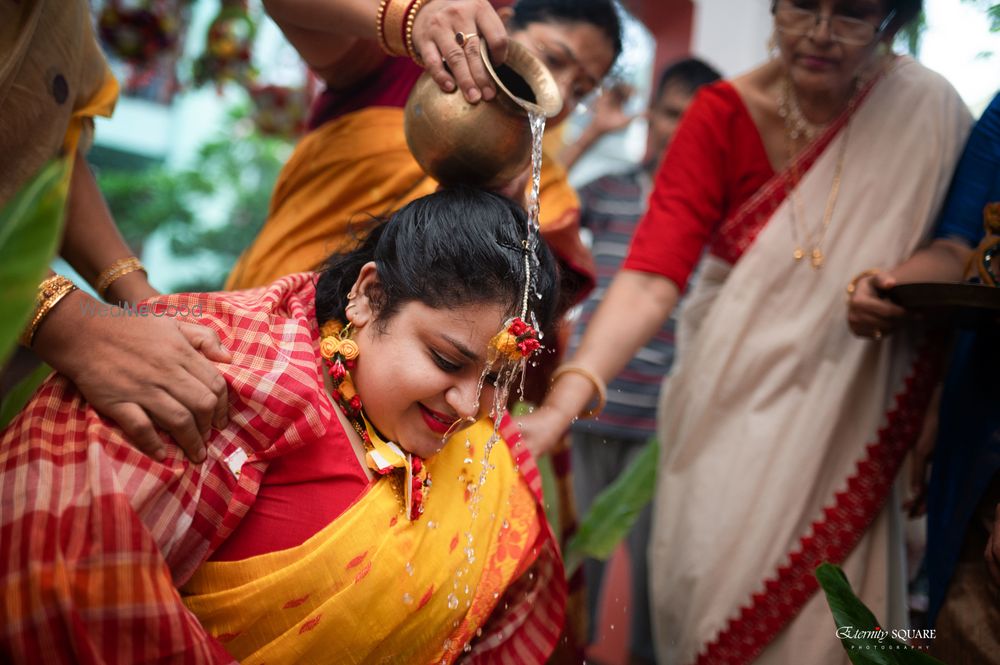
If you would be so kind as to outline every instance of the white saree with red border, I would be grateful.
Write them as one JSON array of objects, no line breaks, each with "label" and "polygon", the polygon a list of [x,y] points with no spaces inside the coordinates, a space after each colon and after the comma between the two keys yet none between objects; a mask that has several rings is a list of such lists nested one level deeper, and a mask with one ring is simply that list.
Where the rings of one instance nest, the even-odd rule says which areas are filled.
[{"label": "white saree with red border", "polygon": [[906,259],[928,238],[971,122],[970,114],[947,81],[908,58],[901,58],[860,94],[859,101],[798,157],[799,225],[815,231],[821,223],[843,140],[847,140],[840,193],[822,248],[826,263],[818,270],[792,257],[795,244],[788,171],[779,173],[719,229],[737,238],[743,253],[733,265],[708,255],[681,316],[679,361],[666,383],[661,400],[659,437],[664,449],[658,478],[650,568],[657,649],[661,662],[682,665],[763,662],[825,664],[846,661],[831,615],[813,577],[816,566],[825,561],[841,564],[869,607],[882,618],[889,608],[889,504],[894,479],[904,454],[917,435],[935,375],[933,355],[921,353],[915,337],[902,333],[878,343],[853,337],[846,324],[845,287],[853,275],[873,267],[891,268]]}]

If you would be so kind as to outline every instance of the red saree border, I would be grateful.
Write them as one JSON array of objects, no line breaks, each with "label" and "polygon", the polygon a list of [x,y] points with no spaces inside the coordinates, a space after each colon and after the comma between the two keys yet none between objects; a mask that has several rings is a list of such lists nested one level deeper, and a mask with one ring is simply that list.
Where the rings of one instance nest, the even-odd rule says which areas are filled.
[{"label": "red saree border", "polygon": [[806,174],[850,120],[855,112],[861,107],[871,91],[881,79],[883,74],[879,74],[869,81],[844,112],[786,166],[784,170],[773,177],[731,217],[720,225],[716,237],[726,239],[713,247],[717,256],[731,264],[735,264],[754,241],[786,198],[794,185],[791,181],[793,174]]},{"label": "red saree border", "polygon": [[763,591],[752,594],[751,598],[714,638],[700,649],[695,665],[734,665],[751,663],[798,613],[819,587],[813,571],[823,562],[842,563],[857,545],[884,505],[905,455],[919,436],[925,413],[943,366],[941,347],[928,340],[922,347],[891,408],[885,415],[885,425],[878,430],[876,441],[868,444],[847,481],[847,488],[835,494],[833,504],[826,507],[788,556],[788,562],[780,566],[763,583]]}]

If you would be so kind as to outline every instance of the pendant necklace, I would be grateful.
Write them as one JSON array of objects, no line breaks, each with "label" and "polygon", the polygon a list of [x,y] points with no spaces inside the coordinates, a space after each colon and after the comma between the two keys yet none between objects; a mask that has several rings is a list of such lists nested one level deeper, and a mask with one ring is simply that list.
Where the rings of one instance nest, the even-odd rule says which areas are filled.
[{"label": "pendant necklace", "polygon": [[[787,151],[791,170],[791,176],[788,193],[791,199],[790,209],[795,247],[792,256],[797,263],[808,255],[813,269],[818,270],[823,266],[826,258],[821,248],[834,214],[841,184],[844,161],[850,133],[850,121],[846,124],[840,145],[832,183],[819,230],[815,233],[810,233],[805,223],[798,187],[800,180],[794,142],[803,135],[810,140],[822,128],[814,125],[796,125],[793,116],[797,116],[802,123],[808,123],[799,111],[792,113],[789,107],[788,99],[794,99],[790,82],[786,79],[783,93],[779,98],[779,115],[784,119]],[[799,109],[796,103],[793,108]]]}]

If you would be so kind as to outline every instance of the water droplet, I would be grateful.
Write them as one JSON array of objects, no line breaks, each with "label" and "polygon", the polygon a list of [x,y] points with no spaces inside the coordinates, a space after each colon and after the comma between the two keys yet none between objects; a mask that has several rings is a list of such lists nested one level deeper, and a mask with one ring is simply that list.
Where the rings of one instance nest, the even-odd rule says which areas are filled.
[{"label": "water droplet", "polygon": [[476,635],[477,637],[481,637],[483,631],[481,627],[479,628],[477,628]]},{"label": "water droplet", "polygon": [[430,519],[427,523],[427,528],[430,529],[436,529],[438,525],[437,523]]},{"label": "water droplet", "polygon": [[463,652],[468,653],[470,653],[472,650],[471,644],[467,643],[463,648]]},{"label": "water droplet", "polygon": [[502,524],[502,528],[506,530],[507,529],[510,527],[509,522],[505,519]]},{"label": "water droplet", "polygon": [[405,569],[408,574],[408,575],[413,576],[414,572],[414,570],[413,566],[411,562],[407,562],[405,566]]},{"label": "water droplet", "polygon": [[407,605],[411,605],[413,602],[413,597],[408,593],[404,593],[402,599],[404,604]]},{"label": "water droplet", "polygon": [[463,461],[464,464],[472,464],[474,460],[470,457],[466,457]]},{"label": "water droplet", "polygon": [[455,594],[452,593],[447,596],[447,602],[449,609],[454,610],[458,608],[459,604],[459,600]]}]

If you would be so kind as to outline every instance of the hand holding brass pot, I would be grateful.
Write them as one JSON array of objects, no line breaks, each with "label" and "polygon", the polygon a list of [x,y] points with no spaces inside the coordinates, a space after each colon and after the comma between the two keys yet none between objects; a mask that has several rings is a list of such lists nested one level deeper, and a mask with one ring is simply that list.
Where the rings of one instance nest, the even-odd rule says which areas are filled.
[{"label": "hand holding brass pot", "polygon": [[486,188],[499,188],[524,172],[530,162],[532,139],[528,116],[529,110],[552,118],[562,109],[562,101],[556,82],[547,68],[523,46],[513,41],[509,43],[507,59],[504,65],[494,68],[488,57],[485,40],[480,40],[480,49],[486,68],[498,87],[494,100],[469,104],[459,92],[444,93],[426,72],[418,79],[406,103],[404,129],[409,149],[424,171],[444,185],[463,184]]}]

